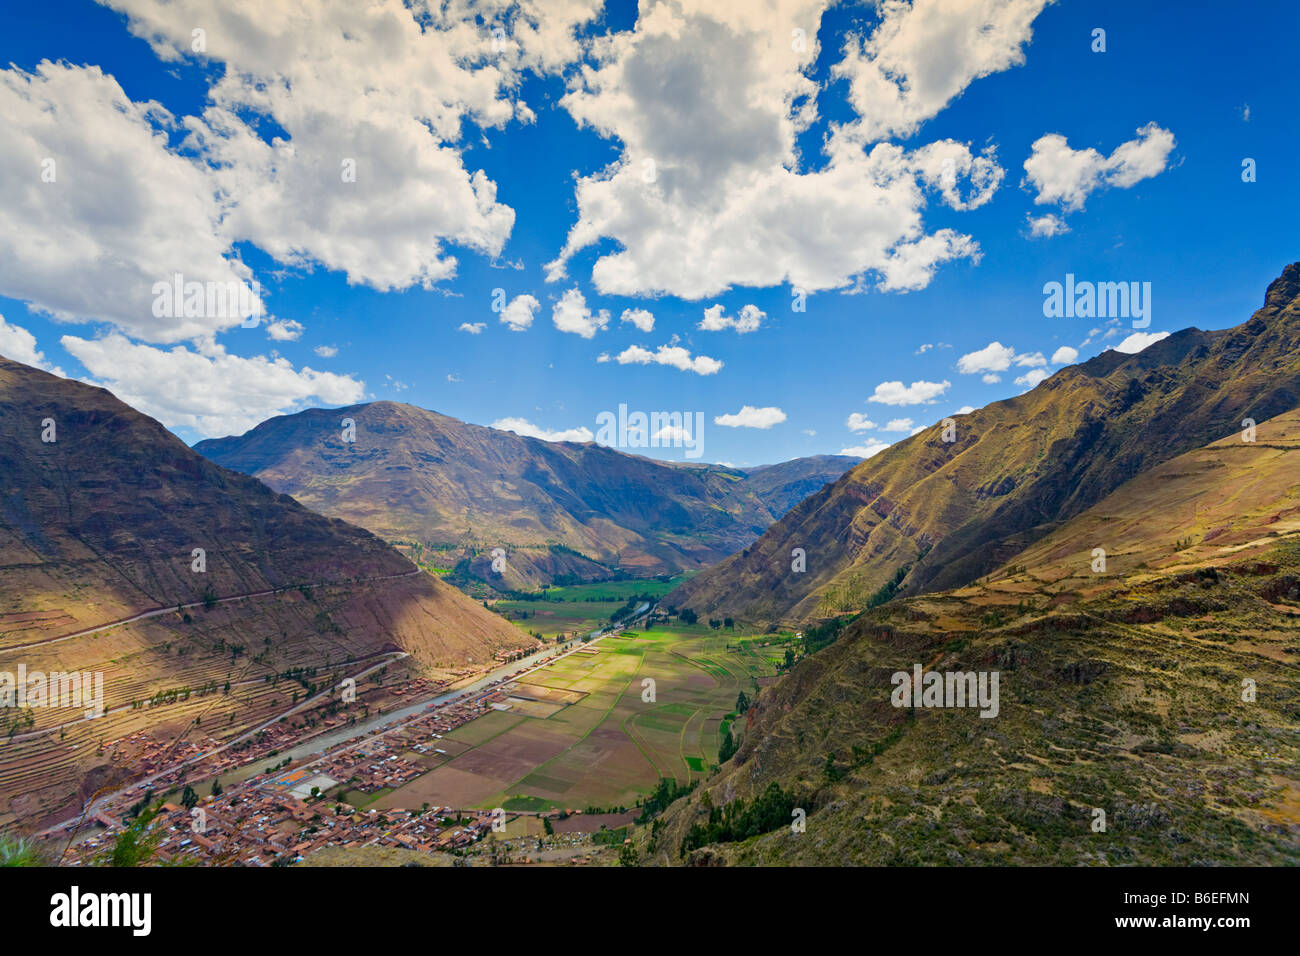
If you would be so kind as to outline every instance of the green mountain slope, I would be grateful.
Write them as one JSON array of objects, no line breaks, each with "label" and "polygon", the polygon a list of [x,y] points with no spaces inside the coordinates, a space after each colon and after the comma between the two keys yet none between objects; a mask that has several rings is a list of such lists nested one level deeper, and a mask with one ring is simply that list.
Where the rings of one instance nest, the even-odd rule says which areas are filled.
[{"label": "green mountain slope", "polygon": [[[607,577],[612,569],[644,575],[705,567],[751,542],[805,490],[835,480],[854,460],[827,456],[760,469],[752,480],[744,471],[716,466],[681,468],[589,443],[548,442],[471,424],[409,405],[378,402],[334,410],[315,409],[268,420],[242,436],[200,442],[194,449],[222,465],[255,476],[316,511],[354,522],[389,540],[407,540],[446,551],[445,567],[469,557],[475,575],[493,581],[490,553],[495,547],[508,550],[506,572],[498,578],[508,587],[525,587],[563,575],[580,579]],[[342,420],[355,422],[355,441],[344,441]]]},{"label": "green mountain slope", "polygon": [[[1300,864],[1300,581],[1300,411],[1262,422],[1254,444],[1234,436],[1150,468],[973,586],[896,601],[859,616],[831,646],[798,662],[790,673],[760,692],[747,717],[738,753],[698,791],[665,813],[652,852],[642,837],[641,858],[665,863],[1104,865]],[[981,717],[976,709],[893,706],[894,675],[919,665],[930,671],[999,673],[997,716]],[[741,839],[754,815],[743,812],[767,793],[764,833]],[[807,812],[806,832],[794,833],[788,824],[793,806]],[[1096,546],[1108,549],[1106,571],[1093,571]]]},{"label": "green mountain slope", "polygon": [[[686,583],[665,599],[673,606],[691,608],[704,615],[799,623],[864,607],[870,598],[905,570],[902,594],[950,588],[973,581],[1147,468],[1240,429],[1243,419],[1266,420],[1300,403],[1300,266],[1297,262],[1268,286],[1265,305],[1241,326],[1223,331],[1182,330],[1132,356],[1108,351],[1082,364],[1064,368],[1029,392],[953,419],[956,441],[946,442],[939,423],[866,461],[791,510],[752,545]],[[806,572],[792,572],[792,550],[806,552]]]}]

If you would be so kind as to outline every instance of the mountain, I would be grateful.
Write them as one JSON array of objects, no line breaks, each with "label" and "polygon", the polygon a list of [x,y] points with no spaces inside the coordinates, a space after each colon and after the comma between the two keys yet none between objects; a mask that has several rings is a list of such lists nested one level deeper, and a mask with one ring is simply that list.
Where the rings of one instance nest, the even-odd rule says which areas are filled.
[{"label": "mountain", "polygon": [[[665,813],[647,858],[662,863],[799,865],[1256,865],[1300,863],[1300,744],[1295,735],[1300,703],[1300,409],[1261,422],[1253,443],[1236,434],[1149,468],[971,586],[898,600],[863,613],[827,647],[800,660],[789,673],[761,690],[744,718],[739,750],[701,788]],[[999,677],[996,713],[983,718],[977,709],[894,706],[895,676],[918,666],[939,674],[970,672]],[[794,806],[806,811],[806,831],[795,834],[789,825]],[[1106,550],[1106,567],[1101,571],[1095,548]]]},{"label": "mountain", "polygon": [[[316,511],[362,525],[386,540],[412,542],[445,568],[465,560],[475,576],[525,588],[546,580],[605,578],[615,571],[646,575],[706,567],[754,540],[800,495],[838,477],[855,460],[826,456],[762,468],[751,474],[720,466],[680,467],[625,453],[593,443],[550,442],[471,424],[406,404],[384,401],[331,410],[315,409],[269,419],[242,436],[202,441],[194,449],[221,465],[256,477]],[[506,549],[506,571],[499,578],[492,573],[490,551]],[[344,436],[343,420],[351,420],[356,433]]]},{"label": "mountain", "polygon": [[[1147,468],[1237,430],[1246,417],[1261,422],[1300,403],[1300,266],[1297,262],[1269,285],[1264,306],[1242,325],[1219,332],[1185,328],[1133,355],[1109,351],[1081,364],[1063,368],[1029,392],[930,427],[871,458],[793,508],[752,545],[682,585],[664,599],[670,606],[689,607],[703,615],[798,624],[867,606],[897,590],[904,595],[951,588],[973,581]],[[806,571],[794,572],[791,554],[796,547],[805,550]]]},{"label": "mountain", "polygon": [[[4,708],[0,749],[0,823],[40,820],[74,809],[100,784],[127,779],[132,771],[94,746],[130,733],[181,730],[201,715],[204,731],[222,741],[290,709],[290,691],[272,679],[295,668],[329,668],[321,678],[358,672],[367,660],[392,663],[391,670],[449,680],[471,662],[534,643],[525,634],[414,565],[370,532],[312,512],[254,479],[225,469],[200,456],[156,422],[99,389],[0,358],[0,581],[0,672],[71,670],[102,673],[107,714],[90,721],[65,708]],[[155,615],[106,629],[106,625],[156,611]],[[175,699],[145,704],[160,693]]]}]

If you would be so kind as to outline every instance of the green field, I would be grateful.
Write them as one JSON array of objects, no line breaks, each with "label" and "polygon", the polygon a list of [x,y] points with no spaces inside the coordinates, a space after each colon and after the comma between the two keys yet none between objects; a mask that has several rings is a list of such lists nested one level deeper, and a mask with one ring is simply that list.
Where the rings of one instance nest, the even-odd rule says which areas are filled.
[{"label": "green field", "polygon": [[[776,672],[759,645],[775,636],[743,640],[731,633],[699,625],[606,637],[526,678],[529,684],[572,691],[585,695],[544,719],[499,711],[478,719],[447,735],[471,746],[466,751],[373,804],[377,808],[419,807],[424,803],[458,808],[559,809],[631,807],[664,776],[683,782],[701,778],[717,760],[721,722],[734,711],[740,690],[752,697],[756,680]],[[647,700],[649,689],[644,680],[653,679],[654,701]]]},{"label": "green field", "polygon": [[641,579],[550,588],[545,591],[546,598],[537,600],[498,600],[490,607],[530,633],[538,633],[548,639],[557,636],[584,635],[608,624],[611,615],[623,607],[632,596],[647,594],[656,599],[669,592],[690,575],[682,574],[669,580]]}]

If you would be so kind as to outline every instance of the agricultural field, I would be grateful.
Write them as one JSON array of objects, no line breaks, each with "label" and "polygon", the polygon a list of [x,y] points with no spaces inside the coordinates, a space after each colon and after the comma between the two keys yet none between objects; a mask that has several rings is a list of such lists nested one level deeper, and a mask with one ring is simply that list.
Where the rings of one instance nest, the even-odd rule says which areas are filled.
[{"label": "agricultural field", "polygon": [[715,631],[704,625],[675,626],[670,630],[631,632],[600,639],[510,688],[512,710],[484,715],[445,736],[468,748],[422,776],[371,804],[376,809],[421,807],[424,803],[461,809],[502,807],[522,811],[631,807],[664,776],[686,783],[704,776],[717,761],[724,723],[734,712],[740,691],[752,697],[759,681],[775,674],[776,668],[759,645],[776,637],[745,639],[728,631]]},{"label": "agricultural field", "polygon": [[633,597],[647,594],[656,599],[665,595],[689,576],[679,575],[669,579],[639,579],[548,588],[543,599],[525,600],[502,599],[491,603],[491,608],[531,634],[536,633],[548,640],[561,636],[568,637],[585,635],[609,623],[611,615],[625,606],[626,602]]}]

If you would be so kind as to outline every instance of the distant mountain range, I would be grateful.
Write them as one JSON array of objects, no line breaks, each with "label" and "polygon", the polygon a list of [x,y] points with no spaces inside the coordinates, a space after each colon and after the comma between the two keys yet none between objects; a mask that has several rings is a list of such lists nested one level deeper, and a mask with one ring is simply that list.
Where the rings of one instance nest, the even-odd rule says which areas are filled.
[{"label": "distant mountain range", "polygon": [[[492,659],[495,652],[534,645],[523,632],[426,572],[369,532],[315,513],[254,479],[222,468],[197,454],[159,424],[99,389],[0,358],[0,672],[70,670],[102,673],[107,715],[83,722],[81,710],[0,708],[0,826],[17,818],[31,822],[77,809],[98,785],[123,779],[124,770],[93,744],[141,729],[180,732],[201,715],[203,732],[227,736],[290,709],[288,685],[267,682],[294,667],[349,674],[364,668],[363,661],[411,657],[427,675],[449,674]],[[161,692],[184,695],[162,706],[135,706]],[[154,616],[103,628],[160,609]]]},{"label": "distant mountain range", "polygon": [[[701,865],[1295,865],[1300,862],[1300,789],[1296,782],[1300,677],[1300,408],[1262,420],[1253,436],[1239,432],[1146,469],[969,586],[900,599],[867,611],[759,696],[744,718],[739,750],[714,777],[665,813],[646,860]],[[895,705],[898,677],[918,670],[931,674],[999,675],[996,714],[982,717],[978,708]],[[1239,356],[1262,356],[1268,332],[1248,326],[1227,334]],[[807,814],[804,833],[791,832],[791,806]],[[1226,341],[1205,352],[1226,358]],[[1286,376],[1291,366],[1274,362],[1269,369]]]},{"label": "distant mountain range", "polygon": [[[547,581],[601,579],[616,574],[651,575],[705,567],[746,546],[792,506],[855,464],[858,459],[836,456],[806,458],[746,471],[717,465],[693,466],[659,462],[592,443],[550,442],[465,422],[411,405],[382,401],[337,409],[315,409],[269,419],[242,436],[202,441],[194,449],[220,465],[254,476],[317,512],[353,522],[388,540],[417,544],[427,561],[447,567],[459,564],[472,575],[507,588],[528,588]],[[491,568],[491,550],[506,550],[506,571],[497,575]]]},{"label": "distant mountain range", "polygon": [[[797,625],[855,610],[896,594],[909,595],[967,585],[1105,497],[1125,481],[1170,458],[1242,429],[1245,418],[1263,422],[1300,404],[1300,264],[1293,264],[1268,286],[1264,306],[1242,325],[1222,331],[1184,329],[1132,355],[1109,350],[1082,364],[1062,369],[1029,392],[932,426],[864,462],[793,508],[756,542],[682,585],[664,601],[705,615]],[[793,570],[794,549],[803,549],[806,571]]]}]

